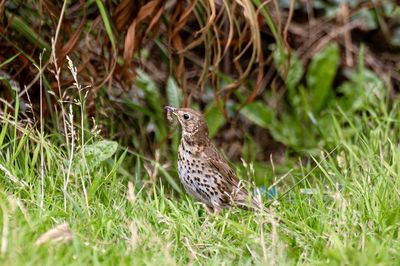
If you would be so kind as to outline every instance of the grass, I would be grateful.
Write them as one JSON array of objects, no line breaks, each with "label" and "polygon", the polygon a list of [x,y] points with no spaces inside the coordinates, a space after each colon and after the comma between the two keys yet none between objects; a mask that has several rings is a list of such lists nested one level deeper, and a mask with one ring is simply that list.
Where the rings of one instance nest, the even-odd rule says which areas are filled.
[{"label": "grass", "polygon": [[[332,152],[326,151],[305,166],[295,168],[277,187],[281,196],[293,183],[298,182],[296,186],[272,205],[268,214],[253,213],[240,210],[227,210],[205,222],[206,213],[201,206],[185,195],[174,192],[160,173],[167,172],[176,177],[175,167],[160,164],[172,158],[166,154],[161,156],[160,162],[155,162],[120,147],[115,153],[115,142],[103,142],[96,134],[85,132],[87,140],[80,146],[80,127],[74,124],[77,147],[72,159],[71,149],[62,142],[63,136],[57,132],[43,136],[32,128],[16,121],[16,115],[3,117],[0,133],[0,152],[1,265],[75,265],[100,264],[104,265],[127,264],[143,265],[151,264],[174,265],[191,264],[212,265],[229,264],[290,265],[400,265],[400,191],[399,106],[388,107],[383,103],[379,108],[365,110],[356,117],[349,117],[341,110],[331,112],[337,146]],[[72,236],[72,241],[56,242],[48,241],[42,245],[35,245],[36,240],[47,231],[64,222],[68,223]],[[41,176],[41,157],[44,161],[44,176]],[[340,124],[341,119],[347,121],[347,127]]]},{"label": "grass", "polygon": [[[239,26],[231,29],[239,38],[237,53],[241,55],[250,47],[252,55],[245,71],[239,71],[239,83],[250,83],[251,90],[236,90],[226,106],[235,115],[242,106],[240,114],[247,125],[252,123],[267,130],[290,150],[304,155],[300,163],[293,163],[294,158],[274,167],[253,160],[262,149],[249,133],[245,132],[242,155],[247,162],[233,164],[241,177],[270,185],[277,180],[276,189],[278,193],[276,201],[269,201],[265,195],[265,204],[270,206],[268,213],[254,213],[235,209],[223,211],[221,215],[208,218],[202,206],[183,193],[178,181],[175,164],[178,137],[175,133],[168,142],[165,137],[169,130],[162,112],[162,104],[182,105],[181,88],[171,75],[164,90],[157,87],[150,75],[138,69],[133,97],[111,97],[101,88],[97,97],[97,121],[108,136],[118,142],[101,139],[86,113],[87,93],[90,89],[79,86],[76,67],[68,60],[74,83],[72,87],[65,86],[62,78],[71,77],[69,73],[60,72],[64,64],[57,65],[55,42],[51,46],[36,36],[41,35],[19,13],[12,22],[12,28],[38,47],[47,47],[43,60],[50,56],[53,60],[50,64],[60,94],[51,93],[49,73],[40,71],[41,95],[61,103],[60,113],[50,114],[53,123],[24,122],[21,109],[30,107],[26,104],[21,107],[7,77],[2,77],[15,102],[6,112],[0,112],[0,265],[113,265],[117,264],[152,265],[228,265],[232,264],[281,265],[400,265],[400,181],[399,142],[400,122],[399,103],[384,101],[385,87],[364,65],[364,47],[360,46],[358,67],[345,73],[348,79],[338,88],[333,88],[336,74],[332,66],[339,65],[341,60],[337,47],[330,46],[311,59],[310,68],[306,70],[294,50],[289,56],[269,13],[262,9],[260,14],[273,34],[277,47],[273,56],[277,70],[289,92],[277,105],[287,101],[287,107],[279,111],[279,119],[275,119],[278,108],[270,108],[275,96],[268,91],[258,95],[259,82],[252,85],[251,67],[260,56],[259,32],[252,31],[253,46],[241,45],[242,33]],[[192,79],[206,82],[207,70],[218,76],[215,88],[206,86],[204,96],[208,121],[213,121],[212,134],[220,130],[226,120],[220,113],[220,103],[213,93],[235,87],[238,83],[208,65],[217,65],[221,60],[221,47],[230,47],[229,42],[222,45],[205,30],[203,46],[207,47],[204,64],[192,61],[202,67]],[[117,57],[118,44],[109,12],[101,1],[89,1],[87,7],[96,4],[104,30],[101,26],[99,32],[105,31],[111,50],[93,54],[95,58]],[[166,43],[162,35],[155,41],[165,56],[164,64],[180,71],[178,62],[172,62],[168,55]],[[200,26],[211,25],[212,20],[205,20],[209,1],[199,1],[203,9],[194,9]],[[46,68],[20,49],[20,45],[5,36],[7,43],[29,59],[35,71]],[[258,24],[254,8],[241,6],[249,16],[244,22],[250,25]],[[66,27],[74,24],[61,12],[55,36],[56,40],[64,20]],[[117,60],[111,60],[111,69],[105,67],[105,76],[111,77]],[[0,68],[12,63],[19,58],[15,54],[0,64]],[[212,23],[223,28],[226,18],[220,17]],[[78,43],[75,57],[88,51]],[[236,21],[241,18],[229,17],[237,13],[227,9],[228,20]],[[182,59],[192,63],[191,55],[180,53]],[[54,231],[62,224],[69,226],[65,232]],[[143,50],[143,61],[155,50]],[[91,9],[88,18],[97,17],[96,9]],[[150,159],[149,147],[157,151]],[[98,88],[109,78],[101,78]],[[189,24],[185,31],[194,31]],[[214,95],[215,101],[211,101],[208,95]],[[259,7],[261,1],[253,1]],[[321,88],[328,90],[321,94]]]}]

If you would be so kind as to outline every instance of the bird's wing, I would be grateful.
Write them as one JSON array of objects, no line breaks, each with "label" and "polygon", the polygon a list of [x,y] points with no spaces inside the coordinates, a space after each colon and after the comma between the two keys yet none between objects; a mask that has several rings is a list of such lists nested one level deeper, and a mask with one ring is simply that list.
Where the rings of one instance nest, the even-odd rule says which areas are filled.
[{"label": "bird's wing", "polygon": [[209,144],[206,149],[205,154],[207,154],[207,160],[208,166],[212,169],[214,169],[224,177],[224,181],[226,182],[227,190],[228,193],[231,193],[233,189],[238,189],[240,186],[240,181],[238,177],[237,177],[229,165],[225,160],[220,154],[212,143]]},{"label": "bird's wing", "polygon": [[210,166],[220,173],[225,179],[228,183],[229,185],[237,187],[239,180],[237,176],[235,175],[233,171],[227,163],[223,161],[217,160],[213,160],[211,159],[207,162],[209,162],[209,166]]},{"label": "bird's wing", "polygon": [[246,209],[250,208],[255,210],[258,209],[264,209],[262,204],[252,197],[251,198],[250,206],[248,206],[248,200],[249,194],[246,188],[241,184],[239,179],[225,160],[219,153],[212,143],[207,147],[206,155],[207,153],[207,163],[210,168],[215,170],[219,173],[224,177],[222,181],[226,191],[233,201],[240,207]]}]

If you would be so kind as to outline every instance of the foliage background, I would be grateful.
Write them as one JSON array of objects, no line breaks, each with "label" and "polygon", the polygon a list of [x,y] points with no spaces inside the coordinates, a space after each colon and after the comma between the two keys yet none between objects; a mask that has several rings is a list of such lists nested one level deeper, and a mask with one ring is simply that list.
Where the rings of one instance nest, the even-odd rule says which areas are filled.
[{"label": "foliage background", "polygon": [[[110,263],[121,257],[127,264],[135,257],[145,264],[159,260],[172,264],[233,262],[307,264],[380,262],[388,265],[398,260],[398,180],[398,104],[400,80],[400,7],[396,1],[272,1],[140,0],[22,1],[0,0],[0,121],[0,167],[2,202],[2,259],[6,262],[42,261],[49,250],[56,255],[47,262]],[[275,199],[273,212],[267,217],[229,211],[206,226],[210,230],[202,234],[204,215],[200,207],[184,196],[176,175],[175,156],[179,138],[176,127],[167,124],[162,107],[168,105],[189,106],[204,111],[214,141],[232,162],[239,176],[260,188],[268,205]],[[34,243],[40,234],[65,221],[71,228],[73,246],[37,247]],[[26,248],[18,248],[26,242]]]}]

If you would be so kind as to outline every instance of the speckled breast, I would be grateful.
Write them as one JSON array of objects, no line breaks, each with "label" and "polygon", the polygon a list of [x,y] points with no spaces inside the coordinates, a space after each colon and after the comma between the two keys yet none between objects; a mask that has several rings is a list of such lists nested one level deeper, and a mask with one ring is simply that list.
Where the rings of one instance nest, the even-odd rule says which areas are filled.
[{"label": "speckled breast", "polygon": [[207,167],[203,159],[195,156],[193,154],[188,148],[188,147],[181,144],[179,148],[178,163],[178,172],[180,180],[184,187],[186,191],[196,199],[210,206],[217,205],[221,205],[216,185],[217,177],[216,173]]}]

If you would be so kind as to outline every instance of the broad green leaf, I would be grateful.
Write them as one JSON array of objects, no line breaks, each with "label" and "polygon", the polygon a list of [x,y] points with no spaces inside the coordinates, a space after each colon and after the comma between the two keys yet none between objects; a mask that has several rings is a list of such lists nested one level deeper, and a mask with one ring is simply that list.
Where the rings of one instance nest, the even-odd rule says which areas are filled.
[{"label": "broad green leaf", "polygon": [[240,112],[243,115],[248,119],[256,124],[261,127],[266,128],[268,129],[273,121],[274,115],[274,113],[268,106],[261,102],[254,102],[245,106]]},{"label": "broad green leaf", "polygon": [[301,79],[304,72],[303,67],[299,61],[297,55],[294,51],[291,51],[290,58],[290,67],[289,64],[289,57],[287,52],[282,49],[276,49],[274,53],[274,62],[279,74],[284,81],[290,91],[293,91]]},{"label": "broad green leaf", "polygon": [[326,103],[326,101],[332,91],[332,84],[336,74],[337,69],[339,62],[339,53],[337,43],[329,44],[325,49],[314,56],[310,64],[307,75],[307,85],[310,92],[311,100],[310,98],[312,107],[315,112],[319,112]]},{"label": "broad green leaf", "polygon": [[164,106],[164,101],[161,96],[158,88],[155,83],[150,76],[143,71],[139,70],[138,69],[137,74],[138,74],[135,81],[136,86],[142,90],[144,94],[144,98],[146,103],[146,108],[152,113],[149,115],[150,121],[148,127],[154,129],[156,136],[157,141],[159,141],[167,135],[163,106]]},{"label": "broad green leaf", "polygon": [[137,74],[138,74],[136,79],[135,82],[138,87],[144,91],[146,101],[151,108],[158,113],[161,112],[162,108],[161,98],[159,92],[159,91],[155,83],[150,76],[143,71],[139,70],[138,69]]},{"label": "broad green leaf", "polygon": [[360,71],[350,73],[348,76],[351,81],[344,82],[338,89],[339,92],[343,93],[344,97],[339,98],[337,102],[343,110],[352,111],[362,110],[371,106],[378,106],[379,104],[385,96],[385,87],[384,83],[376,74],[369,70],[365,69],[358,70]]},{"label": "broad green leaf", "polygon": [[177,84],[174,78],[170,76],[168,79],[167,84],[166,91],[167,89],[167,94],[168,104],[174,107],[180,107],[181,105],[182,99],[182,95],[180,89]]},{"label": "broad green leaf", "polygon": [[205,115],[206,120],[209,128],[209,136],[212,137],[216,134],[221,127],[222,126],[224,125],[225,121],[224,116],[222,115],[217,107],[218,106],[212,105],[207,111]]},{"label": "broad green leaf", "polygon": [[297,147],[301,146],[301,142],[303,139],[303,134],[305,133],[298,120],[292,116],[286,113],[284,113],[278,122],[272,124],[270,128],[270,133],[275,140],[280,142],[284,144],[289,147]]},{"label": "broad green leaf", "polygon": [[112,157],[116,152],[118,147],[118,143],[114,141],[104,140],[92,144],[84,146],[83,153],[86,158],[82,158],[82,153],[78,153],[77,160],[77,165],[84,167],[88,167],[90,171],[97,166],[102,162]]}]

